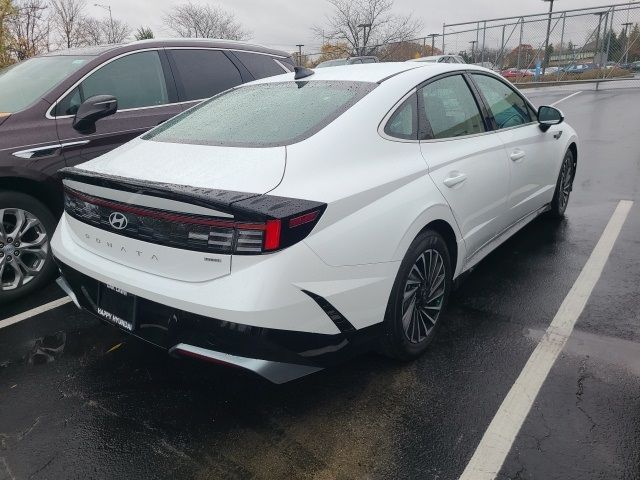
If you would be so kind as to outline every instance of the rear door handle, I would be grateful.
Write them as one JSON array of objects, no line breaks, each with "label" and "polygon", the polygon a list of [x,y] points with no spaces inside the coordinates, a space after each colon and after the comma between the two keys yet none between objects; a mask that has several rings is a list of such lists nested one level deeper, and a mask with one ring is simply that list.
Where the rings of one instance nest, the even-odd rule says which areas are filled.
[{"label": "rear door handle", "polygon": [[523,151],[519,149],[515,149],[510,155],[510,159],[515,162],[516,162],[520,161],[526,157],[526,152]]},{"label": "rear door handle", "polygon": [[448,177],[444,179],[443,183],[448,187],[451,188],[467,180],[467,175],[463,173],[459,172],[451,172]]}]

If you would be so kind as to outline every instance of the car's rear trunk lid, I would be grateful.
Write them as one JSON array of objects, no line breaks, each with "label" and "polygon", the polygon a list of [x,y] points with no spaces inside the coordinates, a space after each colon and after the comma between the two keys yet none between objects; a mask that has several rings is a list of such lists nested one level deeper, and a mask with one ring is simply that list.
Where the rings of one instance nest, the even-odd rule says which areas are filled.
[{"label": "car's rear trunk lid", "polygon": [[122,177],[134,180],[161,183],[220,190],[238,191],[263,194],[275,188],[281,181],[284,173],[286,160],[286,147],[262,148],[235,148],[204,145],[178,144],[137,139],[111,152],[79,165],[81,169],[90,172]]},{"label": "car's rear trunk lid", "polygon": [[[73,168],[62,170],[65,193],[66,220],[75,242],[80,246],[109,260],[150,273],[177,280],[198,282],[211,280],[230,273],[232,251],[252,254],[254,248],[262,249],[268,214],[263,210],[273,207],[274,202],[264,201],[262,196],[278,184],[284,171],[285,148],[258,149],[234,149],[185,145],[178,149],[174,145],[151,142],[126,146],[113,155],[107,155]],[[261,199],[258,206],[254,205],[256,198]]]}]

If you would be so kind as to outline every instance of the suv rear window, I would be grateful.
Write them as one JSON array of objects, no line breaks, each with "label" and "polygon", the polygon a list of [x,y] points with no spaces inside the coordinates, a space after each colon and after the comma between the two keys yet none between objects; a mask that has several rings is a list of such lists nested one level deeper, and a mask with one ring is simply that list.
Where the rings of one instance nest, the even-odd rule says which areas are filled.
[{"label": "suv rear window", "polygon": [[172,61],[172,68],[178,87],[180,101],[189,101],[206,99],[228,89],[241,84],[242,80],[240,73],[236,67],[222,51],[205,49],[171,49],[168,53]]},{"label": "suv rear window", "polygon": [[256,80],[271,76],[287,73],[287,71],[277,64],[274,58],[268,55],[245,52],[233,52],[247,68]]},{"label": "suv rear window", "polygon": [[325,127],[376,87],[375,83],[364,82],[320,81],[296,82],[284,82],[264,83],[240,87],[217,96],[187,111],[148,133],[143,139],[163,142],[242,147],[270,147],[287,145],[304,140]]}]

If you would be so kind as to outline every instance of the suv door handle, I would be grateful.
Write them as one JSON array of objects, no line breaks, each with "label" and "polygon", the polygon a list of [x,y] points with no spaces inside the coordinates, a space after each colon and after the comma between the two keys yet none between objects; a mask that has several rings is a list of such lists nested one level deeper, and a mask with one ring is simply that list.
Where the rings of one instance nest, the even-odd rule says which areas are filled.
[{"label": "suv door handle", "polygon": [[510,159],[515,162],[517,162],[525,158],[527,153],[519,149],[515,149],[510,155]]},{"label": "suv door handle", "polygon": [[443,182],[447,187],[451,188],[467,180],[467,175],[463,173],[459,172],[451,172],[448,177],[443,180]]}]

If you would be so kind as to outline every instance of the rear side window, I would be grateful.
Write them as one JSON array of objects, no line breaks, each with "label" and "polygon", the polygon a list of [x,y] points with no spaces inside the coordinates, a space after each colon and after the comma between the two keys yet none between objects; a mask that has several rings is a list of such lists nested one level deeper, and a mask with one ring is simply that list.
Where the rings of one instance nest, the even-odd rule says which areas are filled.
[{"label": "rear side window", "polygon": [[267,55],[245,52],[233,52],[248,69],[255,79],[259,79],[276,75],[287,73],[285,69],[276,63],[274,57]]},{"label": "rear side window", "polygon": [[473,78],[486,101],[499,129],[508,128],[530,123],[532,120],[529,107],[525,101],[510,87],[503,83],[499,80],[486,75],[473,74]]},{"label": "rear side window", "polygon": [[419,100],[421,107],[421,118],[424,122],[424,126],[420,126],[420,139],[440,139],[457,137],[480,133],[485,131],[484,122],[477,104],[466,82],[461,75],[453,75],[435,81],[419,90]]},{"label": "rear side window", "polygon": [[240,87],[217,96],[178,116],[145,135],[142,139],[174,143],[244,147],[270,147],[287,145],[304,140],[326,126],[375,88],[376,84],[367,82],[344,82],[324,81],[292,82],[263,83]]},{"label": "rear side window", "polygon": [[413,94],[398,107],[389,119],[383,131],[391,137],[408,140],[417,140],[418,121],[417,116],[417,95]]},{"label": "rear side window", "polygon": [[205,99],[242,83],[242,79],[240,73],[236,67],[222,51],[200,49],[186,50],[179,49],[167,51],[171,59],[173,73],[178,87],[180,101],[189,101]]},{"label": "rear side window", "polygon": [[124,56],[106,64],[87,77],[58,104],[55,111],[55,115],[71,115],[75,114],[80,104],[90,97],[97,95],[113,95],[118,99],[118,110],[165,105],[169,102],[164,74],[160,59],[157,51],[147,51]]}]

